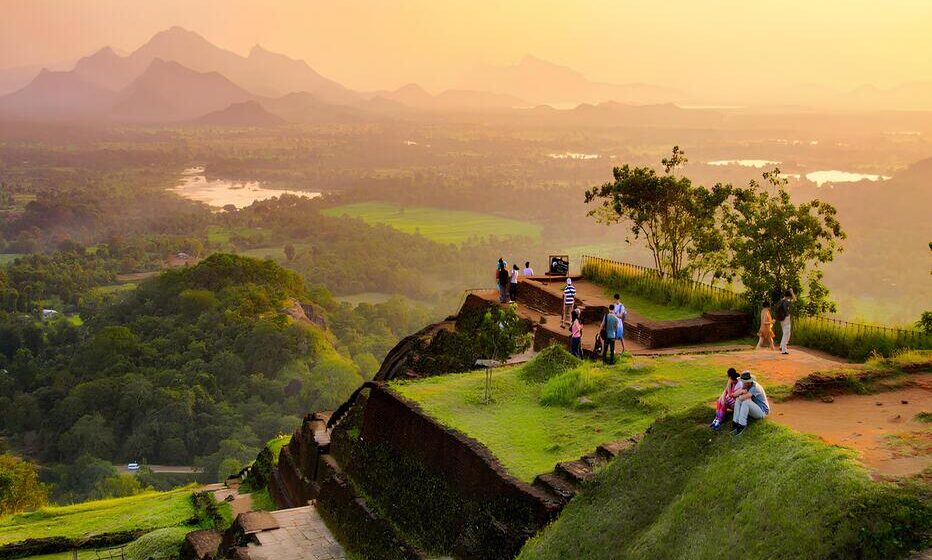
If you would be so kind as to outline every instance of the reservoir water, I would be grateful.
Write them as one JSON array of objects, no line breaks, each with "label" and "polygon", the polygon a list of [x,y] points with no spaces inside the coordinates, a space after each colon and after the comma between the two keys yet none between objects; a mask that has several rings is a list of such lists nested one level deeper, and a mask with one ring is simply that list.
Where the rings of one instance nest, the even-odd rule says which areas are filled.
[{"label": "reservoir water", "polygon": [[877,181],[890,179],[890,177],[881,175],[849,172],[837,170],[828,170],[824,171],[809,172],[805,175],[806,179],[815,183],[820,187],[826,183],[849,182],[855,182],[863,180]]},{"label": "reservoir water", "polygon": [[319,197],[320,193],[314,192],[266,188],[256,181],[234,181],[223,179],[207,179],[203,167],[195,167],[183,170],[180,184],[170,190],[187,199],[205,203],[211,206],[219,208],[231,204],[238,208],[243,208],[255,202],[287,194],[310,198]]}]

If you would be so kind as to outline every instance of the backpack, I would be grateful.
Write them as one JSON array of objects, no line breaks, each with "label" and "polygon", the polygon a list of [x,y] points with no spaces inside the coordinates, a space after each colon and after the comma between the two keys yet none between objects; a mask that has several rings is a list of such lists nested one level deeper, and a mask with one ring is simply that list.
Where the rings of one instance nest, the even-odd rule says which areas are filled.
[{"label": "backpack", "polygon": [[785,320],[789,315],[788,311],[789,303],[784,299],[779,302],[777,309],[775,317],[777,321],[781,322]]}]

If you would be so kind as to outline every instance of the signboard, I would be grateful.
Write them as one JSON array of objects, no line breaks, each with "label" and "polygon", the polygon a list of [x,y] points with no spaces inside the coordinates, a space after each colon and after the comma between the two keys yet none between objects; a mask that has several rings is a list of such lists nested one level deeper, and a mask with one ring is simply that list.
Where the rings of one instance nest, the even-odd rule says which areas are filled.
[{"label": "signboard", "polygon": [[549,265],[547,275],[556,276],[564,276],[568,275],[570,266],[569,261],[569,255],[551,255],[548,260]]}]

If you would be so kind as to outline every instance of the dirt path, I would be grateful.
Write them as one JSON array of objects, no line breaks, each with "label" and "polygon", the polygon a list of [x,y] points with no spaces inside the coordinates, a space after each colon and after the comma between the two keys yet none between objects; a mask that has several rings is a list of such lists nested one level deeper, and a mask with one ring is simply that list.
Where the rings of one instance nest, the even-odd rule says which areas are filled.
[{"label": "dirt path", "polygon": [[[216,501],[221,502],[228,501],[231,506],[232,514],[234,519],[241,513],[252,511],[252,498],[251,494],[239,494],[238,488],[231,488],[223,487],[213,492]],[[232,497],[232,499],[227,499]]]},{"label": "dirt path", "polygon": [[750,370],[755,376],[759,376],[762,382],[768,385],[785,385],[792,386],[796,380],[815,372],[841,368],[860,369],[861,365],[848,363],[838,358],[813,350],[790,346],[791,354],[785,355],[773,351],[748,349],[743,351],[719,354],[713,358],[716,363],[720,363],[724,369],[732,366],[738,371]]},{"label": "dirt path", "polygon": [[828,443],[852,448],[857,451],[862,462],[877,476],[905,476],[917,474],[932,466],[932,426],[915,419],[920,412],[932,412],[932,392],[927,387],[917,386],[911,388],[870,395],[846,395],[835,397],[832,402],[796,400],[775,404],[772,419],[801,432],[815,434]]}]

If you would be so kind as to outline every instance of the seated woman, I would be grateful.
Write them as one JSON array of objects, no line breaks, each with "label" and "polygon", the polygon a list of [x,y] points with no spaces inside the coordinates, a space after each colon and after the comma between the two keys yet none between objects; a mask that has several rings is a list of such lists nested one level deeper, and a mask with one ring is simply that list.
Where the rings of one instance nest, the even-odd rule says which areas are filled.
[{"label": "seated woman", "polygon": [[739,436],[747,427],[749,418],[764,419],[770,412],[769,403],[764,388],[756,381],[749,371],[745,371],[740,375],[740,380],[743,386],[736,398],[733,416],[733,429],[731,435]]},{"label": "seated woman", "polygon": [[727,372],[728,379],[725,387],[722,393],[716,402],[716,415],[710,426],[714,431],[719,429],[726,413],[735,406],[735,393],[742,389],[742,384],[739,379],[739,375],[734,368],[729,368]]}]

